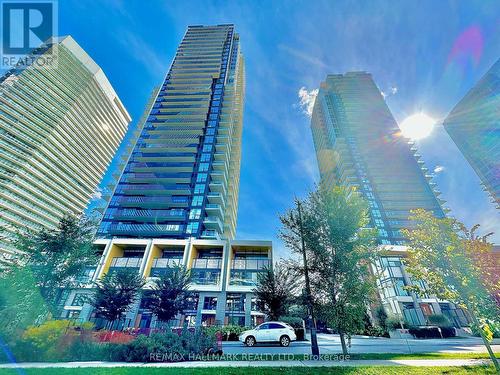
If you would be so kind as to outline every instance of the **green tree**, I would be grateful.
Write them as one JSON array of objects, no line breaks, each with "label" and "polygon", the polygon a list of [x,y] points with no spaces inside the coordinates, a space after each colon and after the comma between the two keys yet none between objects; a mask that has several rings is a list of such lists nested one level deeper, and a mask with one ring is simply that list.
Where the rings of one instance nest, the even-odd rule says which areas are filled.
[{"label": "green tree", "polygon": [[49,312],[42,297],[31,272],[27,267],[14,266],[0,273],[0,335],[9,340],[19,337],[22,330],[31,325],[38,324],[44,321],[48,317]]},{"label": "green tree", "polygon": [[[357,332],[364,328],[364,316],[375,291],[375,282],[371,276],[370,265],[376,256],[375,231],[366,227],[369,223],[368,207],[358,193],[346,187],[337,186],[330,188],[320,185],[318,189],[310,194],[302,205],[302,230],[306,251],[310,275],[313,303],[320,317],[339,333],[344,354],[348,353],[345,337]],[[299,216],[296,208],[289,211],[280,218],[283,224],[281,236],[287,247],[297,254],[301,254]],[[304,273],[302,262],[292,261],[294,269]]]},{"label": "green tree", "polygon": [[93,267],[99,262],[93,242],[95,230],[95,223],[86,217],[69,214],[64,216],[54,230],[43,229],[37,232],[20,233],[14,243],[19,253],[19,258],[13,263],[28,266],[39,289],[51,312],[55,317],[59,316],[61,311],[60,301],[63,289],[78,288],[81,283],[77,280],[84,272],[87,267]]},{"label": "green tree", "polygon": [[273,267],[266,267],[263,271],[258,273],[258,280],[254,292],[256,299],[257,307],[268,316],[269,320],[277,320],[282,316],[287,315],[289,308],[295,300],[299,281],[296,274],[283,263],[278,263]]},{"label": "green tree", "polygon": [[90,299],[89,302],[94,308],[97,315],[106,319],[111,326],[116,320],[120,321],[132,304],[137,299],[141,289],[146,283],[136,270],[121,269],[113,272],[109,272],[96,283],[96,290],[94,294]]},{"label": "green tree", "polygon": [[160,322],[164,323],[171,320],[186,307],[187,302],[187,298],[189,294],[190,274],[184,267],[173,267],[167,269],[165,273],[158,278],[154,280],[151,291],[149,293],[150,301],[148,305],[149,309],[155,314]]},{"label": "green tree", "polygon": [[[491,245],[487,241],[487,236],[479,237],[475,235],[478,225],[469,230],[462,224],[456,220],[449,218],[435,218],[431,212],[420,209],[412,212],[411,220],[415,223],[412,229],[404,230],[404,234],[408,237],[410,244],[407,258],[404,260],[407,270],[411,274],[413,279],[424,282],[427,291],[441,299],[450,301],[466,309],[479,330],[497,371],[500,371],[500,366],[492,351],[485,333],[488,328],[485,320],[489,319],[498,321],[500,314],[499,308],[488,291],[494,287],[488,283],[492,282],[483,272],[492,266],[481,262],[488,258],[480,256],[491,252]],[[416,284],[409,288],[418,293],[424,293],[421,286]]]}]

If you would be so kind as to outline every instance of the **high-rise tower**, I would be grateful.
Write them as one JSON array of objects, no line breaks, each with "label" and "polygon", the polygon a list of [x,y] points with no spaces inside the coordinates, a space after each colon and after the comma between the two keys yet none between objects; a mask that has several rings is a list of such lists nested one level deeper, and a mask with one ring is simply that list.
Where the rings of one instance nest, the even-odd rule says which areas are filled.
[{"label": "high-rise tower", "polygon": [[0,250],[8,252],[13,250],[10,241],[17,230],[34,230],[55,228],[63,215],[69,212],[80,213],[85,209],[103,176],[126,132],[130,117],[101,69],[71,37],[53,38],[45,48],[45,52],[37,57],[43,60],[53,49],[57,49],[55,64],[49,67],[37,63],[36,58],[32,65],[17,65],[0,79],[0,227],[4,230],[0,234]]},{"label": "high-rise tower", "polygon": [[401,133],[397,124],[370,74],[362,72],[353,72],[342,75],[329,75],[321,85],[313,110],[311,126],[322,182],[328,185],[338,184],[355,187],[369,203],[371,226],[378,229],[379,257],[371,267],[376,275],[380,301],[388,313],[401,317],[410,325],[426,325],[428,315],[444,313],[457,328],[468,324],[467,317],[460,308],[446,301],[441,301],[432,296],[419,296],[405,289],[413,283],[402,262],[407,250],[406,241],[400,230],[412,226],[408,219],[411,210],[420,208],[432,211],[435,216],[443,218],[444,214],[438,195],[415,148]]},{"label": "high-rise tower", "polygon": [[239,183],[244,84],[244,63],[239,44],[239,36],[235,33],[233,24],[212,26],[190,26],[177,50],[174,60],[150,110],[149,115],[103,217],[98,236],[106,238],[120,237],[139,238],[175,238],[232,239],[235,235]]},{"label": "high-rise tower", "polygon": [[498,208],[500,208],[500,58],[482,78],[453,109],[444,122],[445,129],[478,175],[485,188],[489,193]]},{"label": "high-rise tower", "polygon": [[429,182],[430,176],[426,175],[419,156],[405,138],[402,137],[397,124],[370,74],[362,72],[354,72],[343,75],[328,75],[326,81],[322,83],[314,107],[311,125],[321,177],[326,184],[337,183],[355,187],[369,203],[372,225],[379,230],[379,243],[401,245],[405,242],[400,230],[409,226],[408,218],[412,209],[421,208],[432,211],[438,217],[444,216],[440,203]]}]

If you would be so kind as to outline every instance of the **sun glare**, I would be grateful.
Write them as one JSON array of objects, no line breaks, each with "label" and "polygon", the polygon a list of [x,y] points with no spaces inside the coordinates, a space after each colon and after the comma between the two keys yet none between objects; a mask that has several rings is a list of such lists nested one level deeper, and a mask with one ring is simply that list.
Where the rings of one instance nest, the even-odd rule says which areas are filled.
[{"label": "sun glare", "polygon": [[423,113],[417,113],[406,118],[399,126],[403,135],[408,138],[415,140],[421,139],[426,137],[430,135],[434,127],[436,120]]}]

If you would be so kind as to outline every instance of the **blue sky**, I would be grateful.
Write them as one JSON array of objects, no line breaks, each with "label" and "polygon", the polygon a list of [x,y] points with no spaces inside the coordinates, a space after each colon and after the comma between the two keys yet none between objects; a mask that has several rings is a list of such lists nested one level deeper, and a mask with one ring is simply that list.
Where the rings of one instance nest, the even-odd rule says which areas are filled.
[{"label": "blue sky", "polygon": [[[245,56],[247,81],[237,238],[273,240],[277,256],[286,256],[287,252],[276,237],[279,226],[278,214],[290,206],[295,195],[302,197],[319,180],[307,111],[307,102],[326,74],[358,70],[371,72],[378,86],[386,95],[386,101],[398,122],[416,112],[423,111],[436,119],[443,119],[458,101],[500,56],[500,6],[497,1],[249,1],[177,1],[129,0],[125,1],[61,0],[59,4],[59,35],[71,34],[102,68],[133,118],[132,128],[141,115],[152,88],[161,83],[187,26],[193,24],[234,23],[241,37],[242,48]],[[480,188],[478,179],[442,128],[438,128],[427,138],[418,142],[418,147],[430,171],[436,170],[436,181],[452,214],[469,225],[481,222],[483,231],[496,230],[495,241],[500,244],[500,215]],[[304,105],[300,105],[300,88]]]}]

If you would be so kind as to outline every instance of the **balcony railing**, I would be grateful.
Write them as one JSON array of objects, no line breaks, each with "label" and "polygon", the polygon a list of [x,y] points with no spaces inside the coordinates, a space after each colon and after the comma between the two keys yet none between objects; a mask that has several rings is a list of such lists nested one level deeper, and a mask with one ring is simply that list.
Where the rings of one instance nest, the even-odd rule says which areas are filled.
[{"label": "balcony railing", "polygon": [[152,268],[159,268],[176,267],[180,266],[182,263],[182,258],[157,258],[153,260]]},{"label": "balcony railing", "polygon": [[265,267],[269,267],[271,263],[272,262],[268,259],[236,259],[232,261],[232,265],[231,268],[237,270],[260,270],[264,268]]},{"label": "balcony railing", "polygon": [[192,268],[207,269],[220,269],[222,264],[222,259],[218,258],[207,258],[205,259],[196,259],[193,261]]},{"label": "balcony railing", "polygon": [[125,268],[136,268],[140,267],[141,262],[143,258],[130,258],[120,257],[116,257],[112,259],[110,267]]}]

